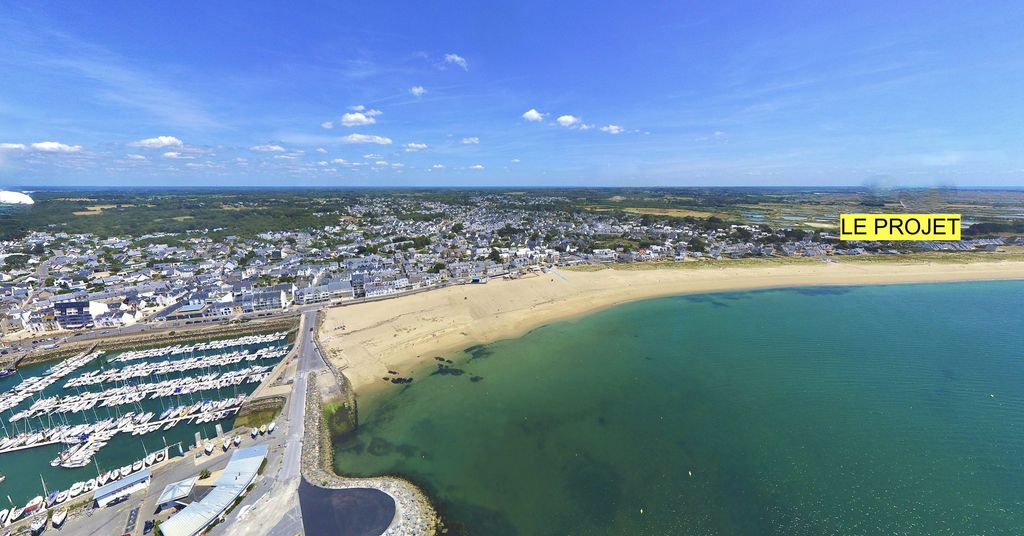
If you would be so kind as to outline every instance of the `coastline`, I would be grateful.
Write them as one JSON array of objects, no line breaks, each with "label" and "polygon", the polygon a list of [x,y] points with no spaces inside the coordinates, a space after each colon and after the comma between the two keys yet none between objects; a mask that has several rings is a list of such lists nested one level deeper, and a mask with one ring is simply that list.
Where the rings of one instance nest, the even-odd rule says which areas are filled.
[{"label": "coastline", "polygon": [[809,286],[849,286],[1024,279],[1024,261],[1000,261],[963,264],[933,263],[892,264],[888,263],[809,263],[691,269],[569,271],[559,269],[516,280],[497,280],[484,284],[455,286],[388,300],[327,309],[319,337],[330,360],[350,380],[357,395],[382,384],[390,369],[406,376],[437,356],[450,354],[475,345],[516,337],[540,326],[573,318],[632,301],[678,295]]}]

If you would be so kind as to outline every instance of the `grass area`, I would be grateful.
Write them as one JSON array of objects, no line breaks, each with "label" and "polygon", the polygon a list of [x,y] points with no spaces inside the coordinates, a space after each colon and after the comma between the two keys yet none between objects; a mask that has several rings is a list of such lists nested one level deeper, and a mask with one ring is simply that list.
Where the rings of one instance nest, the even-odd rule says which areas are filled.
[{"label": "grass area", "polygon": [[580,265],[561,267],[560,269],[568,271],[583,272],[594,272],[603,270],[608,269],[608,266],[604,264],[580,264]]},{"label": "grass area", "polygon": [[724,218],[729,217],[729,214],[684,208],[656,208],[634,207],[616,207],[594,206],[588,206],[587,209],[599,212],[607,212],[620,210],[624,212],[643,215],[678,217],[680,218],[690,216],[700,218],[707,218],[713,216]]},{"label": "grass area", "polygon": [[283,408],[283,404],[276,407],[252,412],[240,416],[235,419],[234,428],[246,427],[251,428],[257,428],[270,423],[280,414]]}]

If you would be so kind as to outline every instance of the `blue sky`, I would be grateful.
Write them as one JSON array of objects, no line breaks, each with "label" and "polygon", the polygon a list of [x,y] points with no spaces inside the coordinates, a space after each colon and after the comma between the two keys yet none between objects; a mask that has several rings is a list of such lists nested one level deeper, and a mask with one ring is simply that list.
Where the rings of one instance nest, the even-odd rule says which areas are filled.
[{"label": "blue sky", "polygon": [[0,3],[0,184],[21,187],[68,185],[200,186],[627,185],[1024,185],[1024,3],[1018,2],[427,2],[30,2]]}]

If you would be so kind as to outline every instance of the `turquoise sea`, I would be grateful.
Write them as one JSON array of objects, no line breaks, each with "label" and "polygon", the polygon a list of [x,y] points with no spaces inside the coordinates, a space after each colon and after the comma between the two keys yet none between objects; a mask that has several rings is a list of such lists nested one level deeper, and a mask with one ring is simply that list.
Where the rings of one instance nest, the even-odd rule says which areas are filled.
[{"label": "turquoise sea", "polygon": [[824,535],[828,534],[987,535],[1024,533],[1024,282],[980,282],[957,284],[794,289],[675,297],[632,303],[575,320],[544,326],[524,336],[446,356],[463,375],[420,373],[409,386],[393,386],[360,400],[361,430],[335,447],[337,470],[353,475],[403,474],[424,487],[454,527],[464,533],[488,535],[605,534]]},{"label": "turquoise sea", "polygon": [[[214,422],[194,425],[183,422],[168,431],[158,430],[144,435],[118,434],[96,454],[94,463],[75,469],[53,467],[49,464],[67,445],[56,444],[0,454],[0,473],[7,477],[0,485],[0,509],[15,505],[23,505],[34,496],[42,495],[44,481],[48,491],[69,489],[73,483],[96,477],[99,472],[122,466],[145,457],[146,453],[163,449],[165,445],[182,444],[186,450],[195,443],[195,433],[200,432],[204,438],[214,437],[217,423],[226,431],[232,427],[234,417]],[[64,418],[42,416],[9,423],[11,415],[31,406],[35,398],[102,390],[116,385],[109,383],[66,390],[62,387],[66,381],[97,369],[121,368],[146,361],[110,362],[121,352],[108,352],[41,392],[38,396],[24,401],[15,408],[0,415],[4,425],[0,432],[12,434],[61,424]],[[66,419],[71,424],[90,422],[122,415],[131,410],[137,414],[152,411],[158,416],[165,409],[207,400],[219,400],[250,393],[258,386],[254,383],[243,383],[238,386],[152,400],[148,398],[138,404],[123,405],[106,408],[97,406],[94,411],[67,414]],[[212,367],[135,380],[130,383],[146,383],[187,376],[198,376],[214,372],[225,372],[255,365],[272,366],[281,360],[277,358],[260,360],[219,367]],[[0,379],[0,392],[6,392],[27,377],[43,375],[56,361],[19,368],[18,375]],[[222,354],[237,350],[254,351],[263,347],[280,347],[285,345],[285,340],[271,343],[253,344],[226,349],[195,352],[194,356]],[[151,362],[187,359],[190,354],[147,359]],[[178,448],[172,447],[171,456],[179,455]],[[198,343],[182,339],[181,344]]]}]

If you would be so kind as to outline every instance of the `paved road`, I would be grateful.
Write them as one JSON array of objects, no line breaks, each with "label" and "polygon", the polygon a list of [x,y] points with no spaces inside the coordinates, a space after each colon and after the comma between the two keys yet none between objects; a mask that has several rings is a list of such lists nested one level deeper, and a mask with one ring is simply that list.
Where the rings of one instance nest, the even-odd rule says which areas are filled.
[{"label": "paved road", "polygon": [[299,335],[296,340],[297,347],[296,356],[297,363],[293,386],[285,412],[285,420],[278,420],[278,429],[284,441],[280,465],[272,464],[261,482],[232,513],[225,522],[225,534],[241,536],[292,536],[303,533],[301,511],[298,500],[298,490],[301,479],[301,452],[304,429],[305,402],[308,372],[325,369],[326,364],[314,341],[312,329],[316,329],[319,310],[304,311]]},{"label": "paved road", "polygon": [[326,365],[314,340],[313,333],[317,325],[318,311],[311,311],[303,314],[302,332],[297,339],[298,349],[298,367],[289,404],[288,450],[286,450],[284,466],[282,470],[281,479],[297,478],[301,476],[301,444],[304,432],[305,400],[308,374],[313,371],[325,369]]}]

